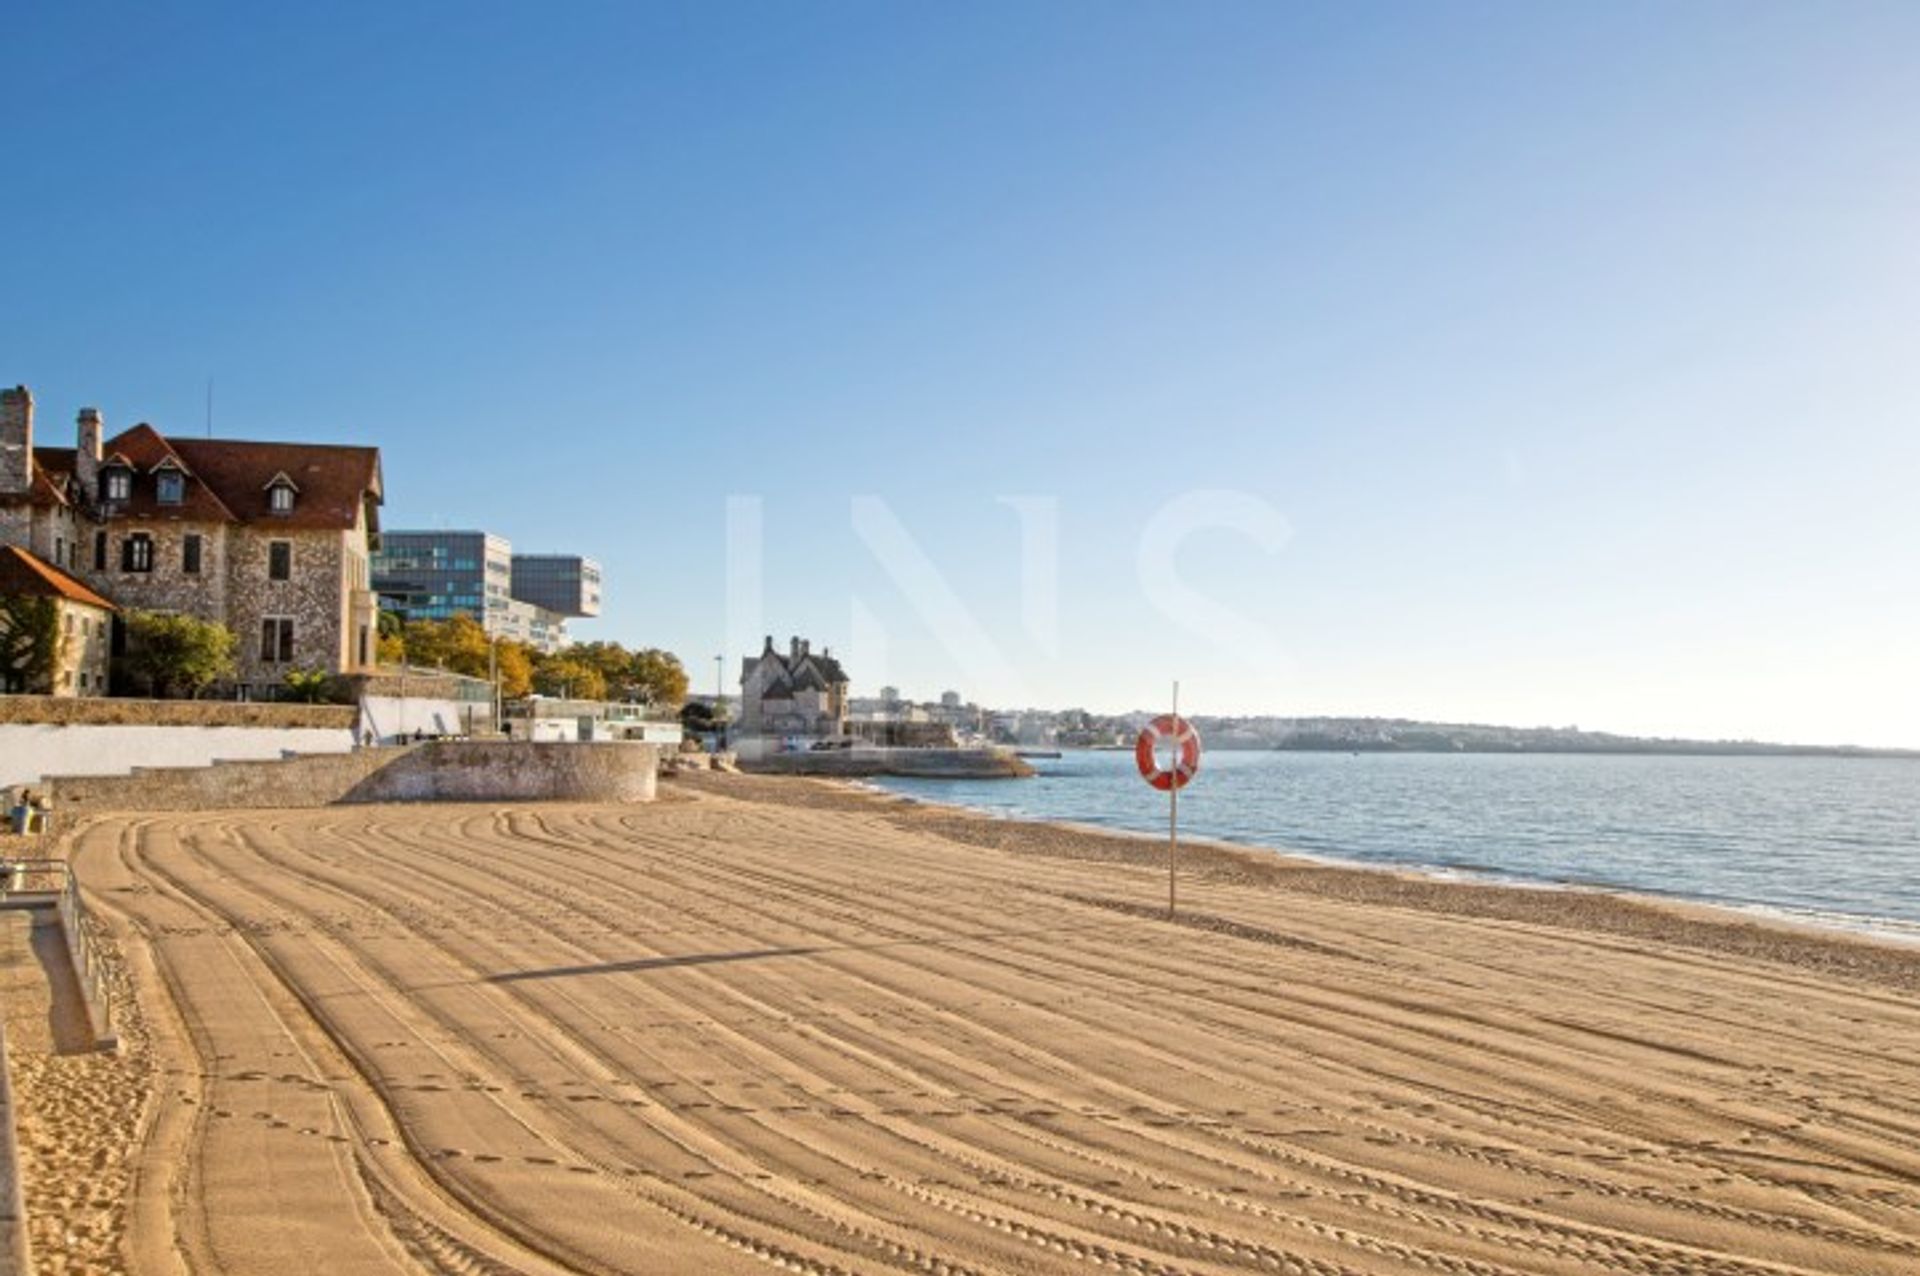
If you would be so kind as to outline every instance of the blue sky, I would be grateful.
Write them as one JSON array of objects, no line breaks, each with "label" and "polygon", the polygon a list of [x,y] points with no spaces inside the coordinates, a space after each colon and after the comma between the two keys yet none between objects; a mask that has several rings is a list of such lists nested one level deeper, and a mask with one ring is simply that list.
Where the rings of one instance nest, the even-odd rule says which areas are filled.
[{"label": "blue sky", "polygon": [[[384,449],[390,526],[487,526],[528,550],[580,550],[606,563],[609,608],[579,634],[669,647],[709,686],[715,653],[796,631],[846,654],[859,687],[1109,709],[1156,704],[1174,675],[1197,711],[1382,713],[1697,735],[1920,744],[1920,531],[1920,5],[871,4],[245,7],[14,5],[6,19],[0,379],[34,388],[43,438],[65,435],[79,405],[186,434],[202,429],[211,376],[218,434],[370,442]],[[1056,513],[1057,573],[1025,574],[1021,518],[1001,497],[1038,498]],[[760,502],[758,605],[728,608],[752,580],[726,539],[729,496]],[[855,510],[881,511],[931,573],[896,572]],[[1191,606],[1142,581],[1142,535],[1164,550]],[[1021,607],[1033,590],[1052,598],[1055,630]]]}]

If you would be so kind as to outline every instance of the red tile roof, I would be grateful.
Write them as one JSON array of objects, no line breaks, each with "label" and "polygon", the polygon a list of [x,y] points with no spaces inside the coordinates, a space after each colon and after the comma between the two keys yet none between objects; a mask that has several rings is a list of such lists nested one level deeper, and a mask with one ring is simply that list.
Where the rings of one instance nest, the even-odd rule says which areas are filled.
[{"label": "red tile roof", "polygon": [[116,610],[112,604],[75,577],[16,545],[0,546],[0,596],[55,597],[108,610]]},{"label": "red tile roof", "polygon": [[[228,440],[180,440],[171,445],[189,472],[214,491],[233,516],[246,523],[267,523],[296,528],[352,528],[364,506],[372,529],[378,529],[375,507],[383,496],[378,448]],[[298,493],[292,511],[282,515],[270,511],[267,487],[276,475],[283,473],[295,484]]]},{"label": "red tile roof", "polygon": [[[236,518],[219,493],[205,482],[194,482],[195,468],[186,464],[172,445],[149,424],[136,425],[105,444],[103,466],[122,459],[134,469],[130,500],[114,504],[117,514],[149,521],[236,522]],[[158,500],[157,485],[152,473],[157,466],[170,459],[189,475],[181,503],[163,504]]]},{"label": "red tile roof", "polygon": [[[212,439],[169,439],[144,422],[103,442],[103,464],[122,459],[134,470],[130,499],[115,504],[116,517],[156,522],[179,521],[266,523],[297,529],[352,529],[365,508],[371,530],[378,529],[377,508],[384,493],[378,449],[370,447]],[[38,506],[66,505],[65,487],[77,464],[75,449],[35,447],[34,485],[27,496],[7,498],[9,504],[25,501]],[[160,504],[154,469],[170,459],[188,475],[181,504]],[[292,510],[281,515],[269,509],[267,487],[277,475],[286,475],[298,491]]]}]

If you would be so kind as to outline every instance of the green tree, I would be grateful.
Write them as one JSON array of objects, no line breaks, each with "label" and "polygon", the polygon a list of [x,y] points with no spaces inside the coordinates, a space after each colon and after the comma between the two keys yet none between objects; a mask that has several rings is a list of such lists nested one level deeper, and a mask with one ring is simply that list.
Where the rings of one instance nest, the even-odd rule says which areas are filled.
[{"label": "green tree", "polygon": [[606,681],[600,669],[587,661],[575,659],[569,653],[542,659],[533,671],[533,689],[542,695],[591,700],[605,699],[607,693]]},{"label": "green tree", "polygon": [[561,658],[592,667],[599,672],[607,695],[617,698],[626,698],[632,679],[632,655],[617,642],[595,641],[574,644],[560,654]]},{"label": "green tree", "polygon": [[128,668],[135,677],[147,683],[153,695],[162,699],[178,689],[191,698],[212,681],[233,674],[236,638],[224,625],[184,615],[135,610],[125,617],[129,642]]},{"label": "green tree", "polygon": [[473,677],[487,677],[489,665],[489,639],[481,625],[468,614],[459,613],[445,620],[414,621],[405,626],[404,637],[406,656],[410,663],[439,668]]},{"label": "green tree", "polygon": [[596,641],[575,644],[559,654],[561,658],[596,669],[601,677],[608,697],[625,701],[639,701],[670,708],[683,703],[688,687],[688,677],[678,658],[670,653],[653,648],[630,651],[617,642]]},{"label": "green tree", "polygon": [[333,700],[335,691],[333,677],[325,671],[317,668],[291,670],[284,677],[286,698],[293,701],[312,704],[327,703]]},{"label": "green tree", "polygon": [[6,691],[48,694],[55,690],[54,681],[66,646],[57,602],[53,598],[15,596],[0,599],[0,681]]},{"label": "green tree", "polygon": [[381,609],[377,615],[376,663],[383,665],[400,665],[408,659],[405,641],[405,619],[397,613]]},{"label": "green tree", "polygon": [[647,648],[633,654],[631,661],[632,684],[638,691],[637,698],[656,706],[671,708],[685,702],[689,684],[688,675],[677,655],[655,648]]},{"label": "green tree", "polygon": [[533,688],[534,668],[533,651],[528,645],[512,640],[502,640],[497,643],[497,667],[501,696],[508,698],[525,697]]}]

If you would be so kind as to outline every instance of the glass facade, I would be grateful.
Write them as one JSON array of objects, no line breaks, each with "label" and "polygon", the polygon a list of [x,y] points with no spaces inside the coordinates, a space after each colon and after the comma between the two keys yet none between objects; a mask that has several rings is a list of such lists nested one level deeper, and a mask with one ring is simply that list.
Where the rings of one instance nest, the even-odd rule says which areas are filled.
[{"label": "glass facade", "polygon": [[490,583],[510,578],[511,545],[502,538],[477,531],[394,531],[382,533],[380,547],[373,555],[373,587],[382,608],[408,619],[446,619],[462,611],[484,621]]},{"label": "glass facade", "polygon": [[462,613],[475,617],[489,634],[526,642],[543,651],[555,651],[567,644],[566,618],[597,615],[600,608],[600,572],[597,562],[575,556],[513,555],[507,539],[479,531],[385,531],[372,562],[373,586],[382,608],[409,620],[443,620]]},{"label": "glass facade", "polygon": [[597,561],[577,556],[538,554],[514,554],[511,560],[511,597],[563,616],[588,618],[599,614],[601,602],[601,571]]}]

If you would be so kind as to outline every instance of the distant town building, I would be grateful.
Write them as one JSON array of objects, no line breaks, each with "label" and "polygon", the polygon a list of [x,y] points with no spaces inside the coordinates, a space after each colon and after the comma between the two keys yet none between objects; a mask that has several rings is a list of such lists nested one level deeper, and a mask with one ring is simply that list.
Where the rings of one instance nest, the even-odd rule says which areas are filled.
[{"label": "distant town building", "polygon": [[[16,545],[0,546],[0,604],[23,599],[51,600],[58,654],[51,669],[41,678],[29,678],[23,670],[0,668],[0,692],[65,696],[94,696],[107,694],[110,638],[114,606],[76,577]],[[0,641],[15,638],[10,632],[13,617],[10,610],[0,611]]]},{"label": "distant town building", "polygon": [[489,635],[523,642],[546,654],[568,645],[567,619],[598,615],[601,601],[599,564],[576,556],[514,554],[507,538],[479,530],[436,531],[405,529],[385,533],[373,562],[373,585],[382,607],[406,619],[444,620],[461,613],[475,618]]},{"label": "distant town building", "polygon": [[645,706],[613,702],[532,696],[508,701],[504,706],[506,727],[513,738],[549,742],[636,741],[678,749],[685,732],[679,720],[653,717]]},{"label": "distant town building", "polygon": [[748,740],[771,741],[790,747],[801,747],[814,740],[846,737],[849,711],[847,674],[826,648],[812,654],[809,640],[793,637],[785,656],[776,650],[770,634],[761,655],[742,660],[741,702],[737,740],[744,752],[751,752]]},{"label": "distant town building", "polygon": [[383,493],[378,449],[367,447],[169,437],[143,423],[109,438],[98,410],[79,411],[75,448],[35,446],[33,398],[25,387],[0,390],[0,544],[16,545],[74,577],[115,607],[174,611],[221,623],[238,636],[235,682],[243,689],[270,695],[293,668],[352,673],[372,667],[376,615],[368,565]]}]

